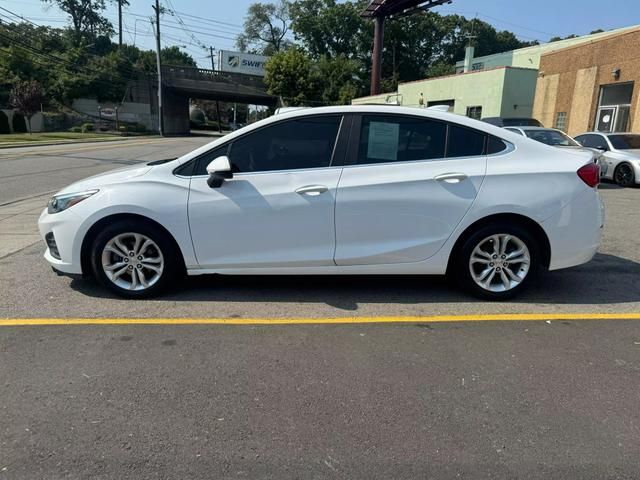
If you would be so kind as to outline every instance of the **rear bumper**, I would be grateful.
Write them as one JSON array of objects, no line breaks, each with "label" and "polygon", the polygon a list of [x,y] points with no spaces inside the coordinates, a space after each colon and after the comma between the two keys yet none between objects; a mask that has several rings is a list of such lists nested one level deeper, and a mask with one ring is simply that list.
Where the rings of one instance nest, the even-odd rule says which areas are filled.
[{"label": "rear bumper", "polygon": [[555,270],[572,267],[589,262],[598,250],[601,242],[605,219],[604,210],[604,205],[596,189],[589,189],[580,194],[571,202],[550,218],[543,222],[542,225],[549,239],[551,250],[549,270]]}]

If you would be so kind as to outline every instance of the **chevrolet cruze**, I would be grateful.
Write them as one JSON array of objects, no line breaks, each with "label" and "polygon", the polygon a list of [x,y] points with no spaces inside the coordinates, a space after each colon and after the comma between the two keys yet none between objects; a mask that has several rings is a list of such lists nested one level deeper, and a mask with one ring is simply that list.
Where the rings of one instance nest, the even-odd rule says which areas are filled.
[{"label": "chevrolet cruze", "polygon": [[56,272],[71,275],[93,275],[102,285],[125,297],[137,298],[153,295],[180,282],[181,275],[224,274],[230,275],[449,274],[476,297],[498,300],[509,298],[524,290],[538,272],[575,266],[590,261],[599,246],[603,224],[603,210],[597,189],[599,172],[591,152],[556,149],[483,122],[436,110],[383,106],[353,106],[295,110],[252,124],[174,160],[153,162],[104,174],[75,183],[53,196],[38,222],[47,247],[45,257]]}]

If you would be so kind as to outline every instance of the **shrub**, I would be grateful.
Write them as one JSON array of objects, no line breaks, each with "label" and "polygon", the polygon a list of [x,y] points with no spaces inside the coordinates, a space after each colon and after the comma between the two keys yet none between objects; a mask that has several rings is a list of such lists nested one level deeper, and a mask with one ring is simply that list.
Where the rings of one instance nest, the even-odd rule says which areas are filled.
[{"label": "shrub", "polygon": [[76,133],[82,133],[82,128],[79,126],[74,126],[69,129],[69,132]]},{"label": "shrub", "polygon": [[141,124],[136,124],[136,131],[142,133],[146,132],[146,128],[145,125]]},{"label": "shrub", "polygon": [[91,123],[83,123],[81,127],[82,133],[93,132],[94,130],[94,125]]},{"label": "shrub", "polygon": [[4,112],[0,111],[0,134],[7,134],[11,133],[8,119],[7,115]]},{"label": "shrub", "polygon": [[17,112],[15,112],[13,118],[13,129],[15,133],[27,133],[27,127],[25,119],[23,115]]}]

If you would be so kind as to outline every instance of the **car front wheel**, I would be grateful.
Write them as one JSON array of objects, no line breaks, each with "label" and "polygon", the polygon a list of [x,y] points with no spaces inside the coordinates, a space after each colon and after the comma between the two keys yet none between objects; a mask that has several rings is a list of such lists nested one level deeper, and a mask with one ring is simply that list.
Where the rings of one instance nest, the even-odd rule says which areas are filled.
[{"label": "car front wheel", "polygon": [[540,259],[538,243],[535,238],[524,229],[516,225],[501,224],[483,227],[471,235],[463,244],[456,265],[456,276],[458,280],[465,289],[479,298],[491,300],[504,300],[514,297],[526,288],[538,272]]},{"label": "car front wheel", "polygon": [[156,295],[167,286],[171,278],[176,275],[177,270],[175,246],[163,231],[153,225],[141,222],[123,221],[109,226],[97,235],[91,252],[92,266],[95,277],[105,286],[119,295],[128,298],[141,298]]}]

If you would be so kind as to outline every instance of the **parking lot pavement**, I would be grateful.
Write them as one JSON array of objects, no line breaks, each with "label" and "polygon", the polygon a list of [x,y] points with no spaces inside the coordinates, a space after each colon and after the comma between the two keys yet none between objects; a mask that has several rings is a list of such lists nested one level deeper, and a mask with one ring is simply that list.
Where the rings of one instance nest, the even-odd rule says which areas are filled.
[{"label": "parking lot pavement", "polygon": [[[14,212],[0,213],[0,247],[24,234],[26,245],[0,256],[0,480],[44,478],[101,479],[192,478],[416,478],[637,479],[640,468],[640,320],[588,320],[592,314],[640,314],[640,227],[639,190],[604,185],[602,191],[608,212],[602,247],[592,263],[573,269],[550,273],[521,298],[509,303],[482,303],[449,287],[441,277],[198,277],[176,282],[176,288],[160,299],[127,301],[115,298],[92,282],[54,276],[42,258],[43,242],[31,243],[36,217],[49,195],[8,204]],[[153,323],[157,317],[184,319],[211,318],[241,322],[247,319],[291,321],[288,325],[134,324],[144,318]],[[547,314],[550,321],[484,321],[487,314]],[[364,317],[414,317],[411,322],[379,324],[356,323]],[[29,319],[66,322],[60,325],[9,326],[11,319]],[[295,324],[299,318],[346,319],[354,324]],[[439,323],[434,315],[468,315],[467,321]],[[82,319],[122,319],[123,324],[82,324]],[[67,173],[53,173],[52,182],[61,182]]]},{"label": "parking lot pavement", "polygon": [[[91,281],[70,279],[54,275],[41,257],[44,247],[41,242],[0,260],[0,317],[217,317],[222,318],[382,316],[406,316],[517,313],[607,313],[640,312],[640,251],[637,247],[637,240],[640,236],[640,212],[637,206],[638,189],[621,189],[608,186],[602,192],[607,208],[607,219],[602,247],[592,262],[577,268],[548,273],[536,286],[513,302],[502,303],[480,302],[461,293],[438,277],[196,277],[176,282],[175,288],[166,295],[152,300],[130,302],[116,298]],[[24,302],[25,295],[31,300]]]},{"label": "parking lot pavement", "polygon": [[122,326],[0,327],[0,479],[62,478],[81,479],[221,478],[476,479],[636,479],[640,466],[640,411],[639,406],[640,322],[618,321],[459,323],[398,325],[219,326]]}]

